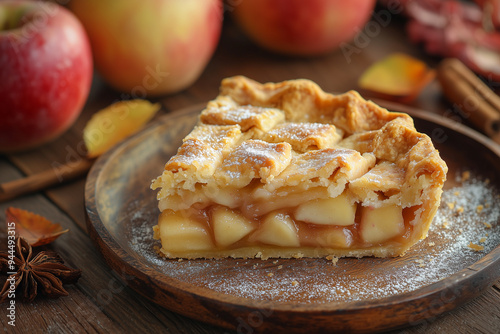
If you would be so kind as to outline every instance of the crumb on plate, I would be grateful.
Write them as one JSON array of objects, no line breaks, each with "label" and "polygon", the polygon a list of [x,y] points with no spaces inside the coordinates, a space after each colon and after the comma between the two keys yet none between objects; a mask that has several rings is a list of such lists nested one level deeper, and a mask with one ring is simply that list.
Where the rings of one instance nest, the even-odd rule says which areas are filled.
[{"label": "crumb on plate", "polygon": [[333,265],[336,265],[337,261],[338,263],[339,258],[331,255],[330,255],[325,258],[330,261],[331,261]]},{"label": "crumb on plate", "polygon": [[475,251],[480,251],[484,250],[484,246],[478,245],[471,242],[469,242],[471,243],[467,246],[471,249]]}]

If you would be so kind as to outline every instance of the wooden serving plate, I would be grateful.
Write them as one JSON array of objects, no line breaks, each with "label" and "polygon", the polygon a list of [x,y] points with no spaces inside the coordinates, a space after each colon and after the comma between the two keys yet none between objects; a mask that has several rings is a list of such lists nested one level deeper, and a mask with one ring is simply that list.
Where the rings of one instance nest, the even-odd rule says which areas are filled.
[{"label": "wooden serving plate", "polygon": [[[160,242],[152,239],[152,228],[156,223],[158,213],[156,195],[149,187],[151,180],[160,174],[166,161],[175,153],[185,135],[190,132],[202,107],[196,106],[164,116],[140,133],[132,137],[98,159],[88,176],[85,192],[87,221],[91,237],[111,268],[121,275],[127,285],[151,300],[171,310],[195,319],[243,332],[322,332],[327,331],[374,332],[418,324],[454,308],[480,294],[500,276],[500,149],[494,143],[470,129],[435,115],[392,104],[388,108],[409,113],[414,117],[417,129],[430,135],[450,168],[442,203],[427,239],[417,244],[404,257],[387,259],[366,258],[358,259],[340,259],[336,265],[325,259],[248,259],[201,260],[183,261],[162,259],[157,253]],[[484,251],[474,251],[468,247],[470,242],[484,246]],[[461,177],[463,171],[471,171],[471,179],[462,182]],[[476,210],[479,204],[484,204],[482,212]],[[460,206],[465,210],[461,213],[456,211]]]}]

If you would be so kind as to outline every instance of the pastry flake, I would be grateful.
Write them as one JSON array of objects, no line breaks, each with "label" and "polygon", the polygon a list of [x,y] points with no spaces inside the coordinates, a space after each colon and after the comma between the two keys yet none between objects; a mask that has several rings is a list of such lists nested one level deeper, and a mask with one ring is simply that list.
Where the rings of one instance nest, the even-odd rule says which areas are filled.
[{"label": "pastry flake", "polygon": [[447,167],[427,135],[417,132],[409,115],[387,111],[352,91],[339,95],[326,94],[313,81],[299,80],[261,84],[244,77],[239,76],[223,79],[219,96],[208,104],[201,114],[197,125],[184,140],[177,153],[166,163],[164,171],[152,184],[152,189],[160,189],[157,194],[161,213],[154,229],[156,238],[161,240],[161,251],[167,258],[269,258],[395,256],[401,255],[419,240],[425,237],[439,205],[442,188],[446,178]]}]

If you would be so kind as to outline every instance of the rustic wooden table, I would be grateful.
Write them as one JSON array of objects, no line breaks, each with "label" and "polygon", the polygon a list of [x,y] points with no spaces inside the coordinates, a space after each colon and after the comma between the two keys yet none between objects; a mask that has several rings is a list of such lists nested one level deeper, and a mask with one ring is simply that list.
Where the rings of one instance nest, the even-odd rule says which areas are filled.
[{"label": "rustic wooden table", "polygon": [[[0,320],[5,330],[15,333],[56,332],[72,333],[81,332],[158,332],[181,333],[225,333],[229,331],[180,316],[152,303],[122,283],[115,272],[111,271],[92,243],[86,232],[83,201],[84,178],[76,181],[55,187],[42,193],[26,196],[0,204],[0,222],[5,219],[5,209],[11,206],[33,211],[61,224],[71,231],[51,245],[66,261],[69,266],[82,269],[83,275],[76,285],[68,285],[69,296],[53,300],[39,298],[29,304],[16,303],[16,327],[8,326],[6,304],[0,307]],[[299,78],[307,78],[317,82],[325,91],[340,92],[357,88],[357,80],[363,71],[373,62],[393,52],[404,52],[424,60],[431,66],[435,66],[439,60],[425,55],[421,49],[407,41],[404,30],[404,23],[395,17],[389,26],[381,28],[361,45],[353,43],[357,51],[349,56],[344,55],[340,50],[326,56],[311,59],[289,58],[271,54],[256,47],[243,36],[230,21],[226,21],[218,49],[200,79],[191,87],[180,93],[159,99],[163,106],[162,114],[195,104],[205,102],[216,97],[221,78],[241,74],[262,82]],[[71,130],[58,140],[36,150],[24,153],[0,157],[0,182],[5,182],[48,169],[60,164],[77,160],[82,152],[82,130],[92,113],[114,101],[129,97],[124,94],[111,90],[96,73],[90,97],[83,113]],[[431,318],[415,326],[404,329],[397,333],[500,333],[500,280],[488,290],[484,294],[452,312],[435,317],[430,309]],[[450,114],[451,107],[443,98],[438,84],[435,82],[428,86],[411,106],[436,113]],[[4,225],[0,224],[0,246],[5,248],[7,238]]]}]

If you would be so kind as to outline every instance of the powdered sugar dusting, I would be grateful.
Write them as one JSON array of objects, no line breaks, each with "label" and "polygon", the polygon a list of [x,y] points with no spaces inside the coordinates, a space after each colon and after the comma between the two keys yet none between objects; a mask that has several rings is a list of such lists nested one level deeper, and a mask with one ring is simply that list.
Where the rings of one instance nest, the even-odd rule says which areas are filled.
[{"label": "powdered sugar dusting", "polygon": [[[370,258],[354,259],[348,258],[340,259],[335,265],[325,259],[271,259],[264,261],[257,259],[191,260],[167,260],[158,256],[159,241],[153,240],[152,227],[156,218],[156,212],[146,212],[147,208],[140,209],[144,213],[135,213],[129,228],[131,237],[129,246],[136,254],[141,262],[145,263],[168,276],[221,293],[258,300],[272,300],[278,302],[318,303],[368,300],[373,300],[413,291],[446,278],[476,262],[500,244],[500,191],[487,180],[471,173],[466,177],[461,173],[448,176],[460,181],[461,185],[444,191],[441,205],[426,239],[414,246],[404,257],[387,259]],[[485,248],[480,251],[474,250],[469,247],[471,243]]]},{"label": "powdered sugar dusting", "polygon": [[267,133],[267,136],[271,138],[275,141],[279,140],[296,143],[300,143],[305,141],[308,139],[316,139],[318,142],[323,137],[330,137],[339,136],[336,131],[336,127],[330,124],[316,123],[283,123]]}]

